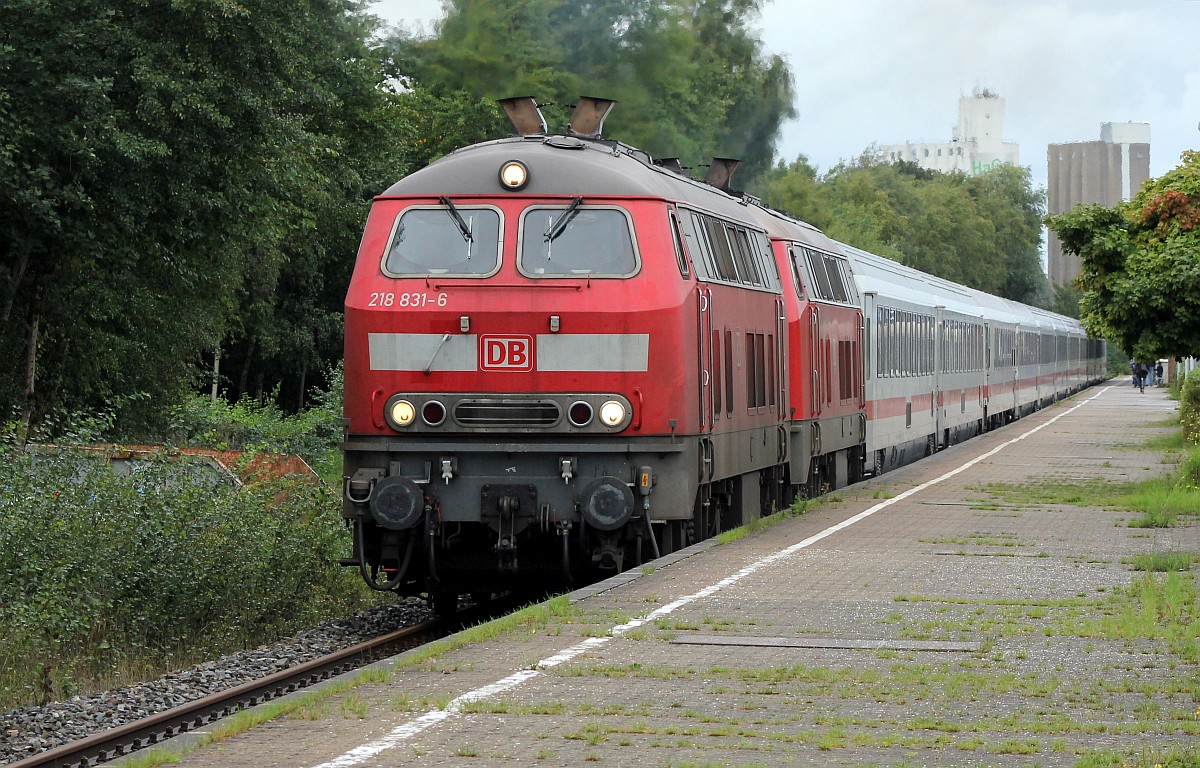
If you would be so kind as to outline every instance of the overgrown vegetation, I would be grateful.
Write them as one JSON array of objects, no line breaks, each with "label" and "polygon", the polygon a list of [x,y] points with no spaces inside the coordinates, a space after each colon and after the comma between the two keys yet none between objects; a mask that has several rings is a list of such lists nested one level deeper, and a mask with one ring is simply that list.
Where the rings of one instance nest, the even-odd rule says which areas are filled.
[{"label": "overgrown vegetation", "polygon": [[261,403],[248,397],[231,404],[220,398],[214,400],[207,396],[192,395],[182,398],[180,403],[169,409],[168,422],[163,437],[155,441],[170,445],[206,448],[218,450],[242,450],[297,455],[303,457],[325,481],[340,483],[341,467],[337,444],[341,436],[343,385],[343,369],[341,362],[326,375],[331,385],[328,391],[315,391],[311,396],[315,404],[311,407],[294,414],[286,413],[271,398]]},{"label": "overgrown vegetation", "polygon": [[[336,565],[349,543],[339,518],[341,367],[330,372],[331,391],[315,395],[316,405],[293,416],[246,398],[234,404],[193,395],[169,411],[169,433],[157,437],[168,446],[244,450],[247,463],[261,453],[288,453],[302,456],[327,482],[290,478],[239,485],[233,478],[205,464],[174,455],[170,447],[121,476],[100,455],[73,450],[19,449],[15,423],[0,431],[0,633],[0,710],[148,677],[229,651],[257,645],[328,617],[353,612],[377,601],[353,572]],[[98,441],[112,427],[111,414],[63,414],[48,427],[80,444]]]},{"label": "overgrown vegetation", "polygon": [[[1200,369],[1193,369],[1187,377],[1183,379],[1179,391],[1180,413],[1180,424],[1184,440],[1188,443],[1194,445],[1200,443]],[[1195,477],[1200,477],[1198,473]]]},{"label": "overgrown vegetation", "polygon": [[717,539],[718,543],[725,544],[745,538],[759,531],[773,526],[787,519],[804,514],[807,509],[809,499],[797,498],[792,505],[785,509],[779,510],[772,514],[754,520],[744,525],[718,534]]},{"label": "overgrown vegetation", "polygon": [[368,599],[355,574],[336,565],[347,540],[336,511],[339,485],[287,479],[243,486],[202,466],[164,458],[137,464],[128,476],[118,476],[103,459],[61,452],[47,453],[0,452],[4,491],[0,499],[0,597],[0,710],[85,690],[100,689],[269,640],[332,615],[342,615],[363,607]]},{"label": "overgrown vegetation", "polygon": [[1061,504],[1130,510],[1141,515],[1128,521],[1127,526],[1137,528],[1163,528],[1178,525],[1180,517],[1197,518],[1200,514],[1200,447],[1190,446],[1174,472],[1137,482],[1119,483],[1098,479],[1092,481],[1041,479],[1018,485],[990,484],[980,489],[1012,506],[1024,507]]}]

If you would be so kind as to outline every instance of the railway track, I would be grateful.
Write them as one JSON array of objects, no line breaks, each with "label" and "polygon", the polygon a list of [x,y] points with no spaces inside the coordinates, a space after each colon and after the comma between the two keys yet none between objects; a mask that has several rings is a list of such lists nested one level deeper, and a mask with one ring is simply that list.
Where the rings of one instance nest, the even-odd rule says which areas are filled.
[{"label": "railway track", "polygon": [[443,637],[449,632],[445,620],[434,619],[402,629],[247,683],[223,692],[204,697],[138,721],[98,733],[85,739],[62,745],[10,764],[7,768],[74,768],[95,765],[165,741],[182,733],[197,729],[231,714],[274,699],[329,678]]}]

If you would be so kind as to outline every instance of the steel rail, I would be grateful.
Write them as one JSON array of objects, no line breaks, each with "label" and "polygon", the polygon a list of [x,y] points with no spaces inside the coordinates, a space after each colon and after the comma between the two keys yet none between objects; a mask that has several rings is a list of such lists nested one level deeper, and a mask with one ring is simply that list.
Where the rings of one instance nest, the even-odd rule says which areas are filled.
[{"label": "steel rail", "polygon": [[97,733],[83,739],[58,746],[10,764],[5,768],[81,768],[98,764],[162,742],[184,732],[196,729],[244,709],[263,703],[337,675],[444,636],[444,621],[435,619],[411,626],[218,693],[207,696],[148,717]]}]

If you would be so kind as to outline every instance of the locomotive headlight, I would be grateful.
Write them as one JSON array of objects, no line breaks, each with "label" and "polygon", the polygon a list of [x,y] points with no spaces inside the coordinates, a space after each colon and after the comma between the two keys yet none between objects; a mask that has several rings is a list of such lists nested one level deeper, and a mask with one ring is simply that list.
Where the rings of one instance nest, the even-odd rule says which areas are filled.
[{"label": "locomotive headlight", "polygon": [[505,163],[501,166],[499,173],[499,179],[501,183],[506,189],[514,191],[518,190],[525,186],[528,180],[528,169],[522,162],[513,160]]},{"label": "locomotive headlight", "polygon": [[627,414],[626,407],[620,402],[613,400],[609,400],[602,404],[599,410],[599,418],[602,423],[609,427],[615,427],[620,425],[626,420]]},{"label": "locomotive headlight", "polygon": [[416,410],[411,402],[402,399],[398,399],[393,401],[388,405],[387,412],[391,422],[398,427],[407,427],[415,420]]}]

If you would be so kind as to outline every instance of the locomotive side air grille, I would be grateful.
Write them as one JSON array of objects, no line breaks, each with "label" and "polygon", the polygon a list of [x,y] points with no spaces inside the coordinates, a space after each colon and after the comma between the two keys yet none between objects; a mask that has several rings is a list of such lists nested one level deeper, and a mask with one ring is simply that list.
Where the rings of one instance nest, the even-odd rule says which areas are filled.
[{"label": "locomotive side air grille", "polygon": [[454,420],[464,427],[488,427],[537,428],[552,427],[560,421],[561,416],[559,403],[547,401],[466,401],[458,403],[454,410]]}]

